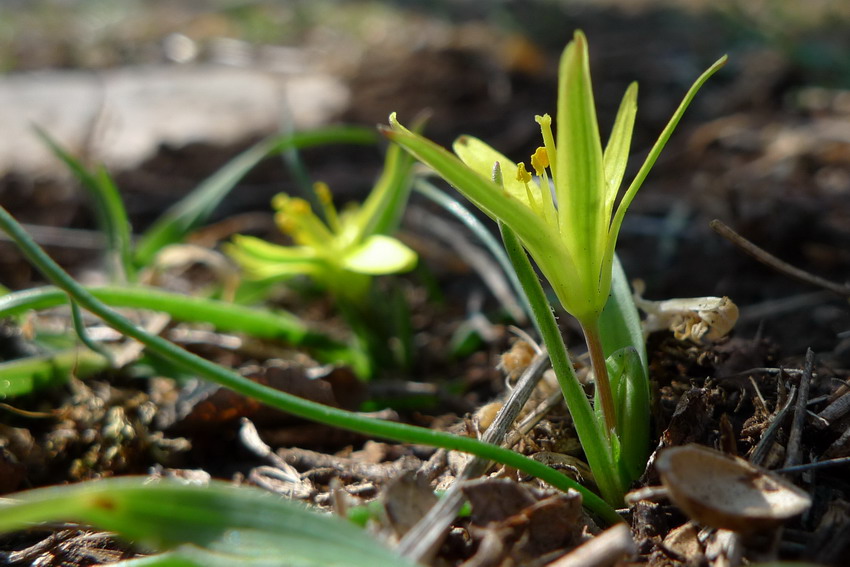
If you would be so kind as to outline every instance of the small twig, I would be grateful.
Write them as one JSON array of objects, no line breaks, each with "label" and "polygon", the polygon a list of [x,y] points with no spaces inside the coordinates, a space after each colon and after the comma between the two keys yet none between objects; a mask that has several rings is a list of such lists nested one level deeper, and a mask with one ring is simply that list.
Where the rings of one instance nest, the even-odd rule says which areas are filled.
[{"label": "small twig", "polygon": [[839,284],[825,279],[805,271],[783,261],[764,250],[742,236],[718,219],[714,219],[710,223],[711,228],[745,252],[762,263],[778,271],[805,283],[823,288],[843,297],[850,298],[850,286]]},{"label": "small twig", "polygon": [[781,373],[792,375],[802,374],[805,370],[801,369],[793,369],[769,367],[755,367],[734,373],[716,377],[715,380],[722,380],[740,377],[748,376],[752,374],[760,374],[777,375]]},{"label": "small twig", "polygon": [[566,555],[550,563],[545,567],[607,567],[615,565],[624,558],[637,553],[637,547],[631,535],[629,528],[624,524],[619,524],[609,529],[584,543]]},{"label": "small twig", "polygon": [[774,470],[777,473],[796,473],[823,468],[846,465],[850,464],[850,456],[838,458],[792,466],[787,466],[781,469]]},{"label": "small twig", "polygon": [[778,431],[780,425],[785,416],[792,406],[795,399],[796,388],[792,386],[785,404],[773,417],[769,426],[765,431],[750,458],[750,462],[755,465],[760,466],[764,459],[767,455],[774,437]]},{"label": "small twig", "polygon": [[824,454],[827,456],[834,456],[837,454],[846,454],[847,449],[850,444],[850,428],[843,431],[839,438],[834,441],[827,449]]},{"label": "small twig", "polygon": [[[412,529],[401,540],[396,550],[402,555],[416,562],[423,562],[434,553],[442,541],[449,526],[454,520],[464,501],[464,497],[460,489],[462,481],[482,475],[490,465],[490,460],[473,457],[466,465],[461,473],[446,493]],[[526,403],[549,363],[548,352],[544,349],[533,360],[520,379],[494,420],[484,433],[481,440],[493,444],[501,444],[505,438],[508,429]]]},{"label": "small twig", "polygon": [[785,468],[792,467],[801,464],[802,460],[802,447],[801,442],[803,426],[807,415],[806,409],[809,396],[810,385],[812,378],[814,362],[814,353],[810,347],[807,351],[805,359],[805,371],[801,378],[797,396],[795,412],[790,431],[786,449],[786,458],[784,464]]},{"label": "small twig", "polygon": [[850,411],[850,391],[837,398],[817,415],[823,420],[824,425],[819,428],[823,428],[838,419],[842,417]]},{"label": "small twig", "polygon": [[776,299],[771,299],[755,304],[748,305],[742,308],[738,320],[738,324],[745,322],[760,322],[766,319],[782,317],[792,312],[811,308],[833,300],[833,293],[824,290],[804,293]]},{"label": "small twig", "polygon": [[562,392],[558,390],[551,394],[543,401],[517,425],[516,429],[507,436],[505,443],[505,447],[513,447],[523,436],[527,434],[553,409],[564,401]]}]

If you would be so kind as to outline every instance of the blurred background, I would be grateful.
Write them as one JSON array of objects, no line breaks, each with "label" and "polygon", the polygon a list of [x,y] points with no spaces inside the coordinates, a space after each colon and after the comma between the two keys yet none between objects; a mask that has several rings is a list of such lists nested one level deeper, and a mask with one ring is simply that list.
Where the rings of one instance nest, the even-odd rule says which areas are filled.
[{"label": "blurred background", "polygon": [[[30,226],[74,229],[74,233],[42,233],[42,241],[69,266],[87,262],[98,253],[90,209],[71,176],[33,133],[36,124],[88,164],[104,163],[123,192],[135,228],[140,229],[248,145],[272,133],[342,123],[376,126],[395,110],[405,123],[427,108],[432,114],[426,133],[444,145],[463,132],[480,136],[516,160],[524,160],[538,143],[534,114],[554,113],[558,56],[576,28],[587,33],[601,128],[605,136],[625,87],[635,79],[641,84],[631,171],[635,170],[694,78],[725,52],[730,62],[700,93],[635,201],[619,243],[629,275],[647,280],[649,298],[728,294],[742,307],[742,335],[766,328],[794,349],[813,343],[831,351],[837,334],[850,328],[845,302],[778,275],[741,254],[708,228],[709,219],[719,218],[755,242],[797,266],[840,282],[850,275],[850,19],[850,3],[830,1],[584,0],[213,1],[0,0],[0,202]],[[370,188],[382,159],[380,149],[343,147],[307,150],[301,155],[311,176],[329,183],[340,202],[360,197]],[[280,159],[270,159],[250,174],[217,212],[218,219],[249,211],[268,213],[271,195],[295,189],[293,176]],[[8,243],[0,242],[0,283],[19,289],[35,278]],[[850,358],[850,344],[835,355]]]}]

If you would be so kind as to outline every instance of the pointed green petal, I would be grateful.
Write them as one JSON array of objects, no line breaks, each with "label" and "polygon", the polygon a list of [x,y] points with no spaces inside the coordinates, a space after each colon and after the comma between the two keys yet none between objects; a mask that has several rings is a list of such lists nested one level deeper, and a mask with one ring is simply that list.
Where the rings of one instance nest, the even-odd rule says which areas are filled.
[{"label": "pointed green petal", "polygon": [[387,149],[383,169],[379,178],[374,187],[360,209],[355,223],[359,228],[359,234],[365,237],[374,234],[391,234],[397,229],[406,206],[412,185],[413,167],[415,160],[412,155],[395,145],[390,145]]},{"label": "pointed green petal", "polygon": [[324,269],[324,263],[309,247],[279,246],[254,237],[242,235],[235,235],[231,243],[225,244],[224,251],[251,277],[256,279],[283,278],[305,275],[314,274]]},{"label": "pointed green petal", "polygon": [[457,155],[467,166],[487,179],[492,179],[492,173],[495,163],[499,163],[502,174],[502,184],[504,188],[511,196],[527,206],[539,210],[539,188],[532,180],[529,184],[536,197],[534,207],[529,201],[526,185],[516,179],[517,165],[505,156],[481,140],[471,136],[461,136],[453,143],[453,150]]},{"label": "pointed green petal", "polygon": [[637,107],[637,83],[633,82],[628,88],[621,102],[608,143],[603,154],[603,160],[605,180],[605,206],[606,218],[610,219],[615,201],[626,170]]},{"label": "pointed green petal", "polygon": [[[605,259],[603,265],[607,266],[611,264],[615,249],[618,235],[625,214],[630,204],[679,122],[684,113],[696,94],[706,81],[726,63],[728,56],[724,56],[719,59],[697,79],[691,87],[650,151],[645,161],[621,200],[611,222],[608,240],[605,252]],[[611,270],[603,270],[602,276],[608,278],[606,285],[610,285]]]},{"label": "pointed green petal", "polygon": [[363,243],[349,251],[342,260],[342,264],[345,269],[362,274],[375,275],[381,275],[405,272],[414,268],[418,258],[416,253],[397,239],[382,235],[374,235],[365,239]]},{"label": "pointed green petal", "polygon": [[593,302],[592,309],[598,313],[604,305],[605,299],[600,292],[598,279],[607,236],[608,220],[604,213],[604,175],[602,153],[590,76],[587,42],[583,33],[578,30],[562,56],[559,74],[559,88],[556,142],[557,147],[555,184],[559,207],[559,219],[562,237],[576,259],[580,272],[585,278],[580,293]]}]

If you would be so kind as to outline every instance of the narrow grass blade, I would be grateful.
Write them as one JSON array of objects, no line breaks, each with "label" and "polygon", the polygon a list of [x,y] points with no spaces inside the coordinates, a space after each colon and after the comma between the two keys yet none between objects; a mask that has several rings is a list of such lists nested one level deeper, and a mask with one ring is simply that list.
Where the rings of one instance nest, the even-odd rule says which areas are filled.
[{"label": "narrow grass blade", "polygon": [[644,162],[618,204],[608,230],[611,236],[608,240],[606,250],[606,259],[614,255],[616,247],[617,238],[626,212],[632,201],[688,107],[700,89],[710,77],[726,64],[728,56],[723,56],[704,72],[692,85],[651,149]]},{"label": "narrow grass blade", "polygon": [[[179,557],[185,553],[192,562],[208,557],[214,564],[222,564],[215,559],[228,560],[230,565],[273,565],[374,567],[379,566],[412,566],[359,528],[343,519],[314,511],[271,494],[247,487],[237,488],[222,482],[213,482],[204,487],[166,481],[148,484],[146,478],[125,477],[29,491],[14,496],[15,503],[1,507],[0,531],[28,528],[35,522],[73,521],[93,525],[159,551],[174,550],[172,556]],[[179,547],[191,545],[203,551],[198,553]]]},{"label": "narrow grass blade", "polygon": [[[251,308],[218,300],[182,295],[149,286],[88,288],[91,294],[112,307],[146,309],[164,312],[181,321],[207,323],[222,331],[243,333],[260,339],[281,340],[293,345],[310,349],[321,362],[352,364],[356,369],[361,363],[360,356],[347,346],[311,329],[298,318],[286,312]],[[0,297],[0,318],[19,314],[31,310],[45,309],[67,304],[68,295],[59,288],[48,286],[16,292]]]},{"label": "narrow grass blade", "polygon": [[149,264],[157,252],[165,246],[181,241],[193,230],[205,222],[224,198],[253,167],[267,156],[292,148],[302,148],[335,143],[369,144],[375,142],[376,136],[371,130],[353,127],[336,127],[306,132],[298,132],[290,135],[274,137],[263,141],[250,148],[238,156],[202,183],[189,195],[166,211],[142,236],[135,250],[135,263],[139,266],[145,266]]},{"label": "narrow grass blade", "polygon": [[98,225],[106,236],[107,248],[107,261],[108,271],[114,283],[120,283],[126,280],[135,281],[135,270],[131,260],[132,235],[129,220],[120,193],[106,170],[102,167],[93,172],[63,149],[46,131],[36,127],[36,133],[58,158],[62,160],[79,180],[91,199]]},{"label": "narrow grass blade", "polygon": [[509,466],[538,478],[562,490],[575,490],[582,494],[584,505],[598,515],[603,522],[611,524],[623,521],[616,511],[595,493],[548,466],[510,450],[469,438],[415,426],[384,421],[316,403],[257,383],[210,361],[186,351],[158,336],[152,335],[137,327],[125,317],[111,310],[61,269],[32,239],[6,210],[0,205],[0,226],[14,241],[24,255],[44,276],[70,295],[84,308],[95,314],[116,330],[143,343],[150,352],[167,360],[185,370],[270,406],[303,418],[372,436],[408,443],[422,444],[465,452]]}]

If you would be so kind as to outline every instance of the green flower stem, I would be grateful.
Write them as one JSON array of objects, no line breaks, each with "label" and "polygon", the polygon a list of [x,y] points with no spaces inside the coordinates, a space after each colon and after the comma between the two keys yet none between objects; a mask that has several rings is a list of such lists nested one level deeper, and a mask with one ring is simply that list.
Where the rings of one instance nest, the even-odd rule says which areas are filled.
[{"label": "green flower stem", "polygon": [[604,353],[598,320],[580,324],[587,345],[595,380],[596,389],[601,403],[601,408],[605,423],[606,433],[609,437],[617,434],[617,420],[612,390],[606,364],[606,358]]},{"label": "green flower stem", "polygon": [[347,411],[322,405],[254,382],[210,361],[188,352],[160,337],[151,335],[136,327],[131,321],[108,308],[60,268],[29,236],[4,208],[0,206],[0,228],[7,232],[30,262],[49,280],[69,294],[84,308],[98,316],[118,331],[145,344],[148,350],[191,373],[195,373],[236,392],[256,399],[262,403],[300,417],[371,436],[409,443],[421,444],[465,452],[501,463],[536,477],[562,490],[574,489],[582,494],[585,505],[607,523],[612,524],[623,521],[614,509],[597,495],[559,472],[514,451],[468,438],[415,426],[378,420]]},{"label": "green flower stem", "polygon": [[611,505],[618,506],[622,504],[624,493],[608,436],[599,427],[589,401],[575,373],[555,317],[538,278],[518,237],[505,223],[499,223],[506,250],[530,303],[534,317],[550,356],[552,366],[564,396],[578,436],[598,487],[606,501]]}]

